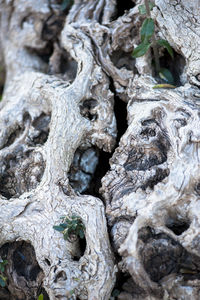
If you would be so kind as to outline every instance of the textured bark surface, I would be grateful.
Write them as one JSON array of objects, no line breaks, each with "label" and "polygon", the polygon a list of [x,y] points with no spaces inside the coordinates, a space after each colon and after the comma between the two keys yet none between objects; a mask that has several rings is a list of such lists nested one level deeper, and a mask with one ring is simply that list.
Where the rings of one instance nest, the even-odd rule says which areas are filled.
[{"label": "textured bark surface", "polygon": [[[156,25],[156,37],[168,40],[175,52],[175,60],[171,61],[164,48],[159,51],[161,66],[170,69],[174,76],[177,88],[173,89],[153,89],[156,79],[150,51],[142,57],[135,59],[131,56],[134,47],[140,43],[140,27],[145,17],[139,14],[138,7],[143,1],[89,0],[74,0],[72,5],[62,10],[63,1],[56,0],[0,0],[1,24],[0,61],[7,72],[0,109],[0,258],[9,260],[4,273],[7,278],[6,288],[0,290],[0,299],[36,299],[41,292],[45,299],[133,300],[138,299],[200,299],[200,219],[199,215],[200,185],[200,93],[199,89],[200,83],[200,17],[199,1],[181,1],[157,0],[151,13]],[[64,240],[62,234],[52,228],[61,222],[60,217],[80,216],[85,228],[85,237],[83,241]],[[113,289],[118,291],[118,296],[110,295]]]}]

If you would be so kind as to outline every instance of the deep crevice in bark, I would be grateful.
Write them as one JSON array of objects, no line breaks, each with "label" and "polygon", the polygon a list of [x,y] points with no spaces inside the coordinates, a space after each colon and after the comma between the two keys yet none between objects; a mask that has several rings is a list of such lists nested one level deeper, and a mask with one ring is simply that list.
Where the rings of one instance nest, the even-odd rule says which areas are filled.
[{"label": "deep crevice in bark", "polygon": [[147,181],[143,184],[141,186],[142,189],[145,190],[149,187],[152,189],[153,189],[155,185],[162,181],[169,175],[169,170],[167,169],[164,170],[160,168],[157,168],[154,176],[151,177],[147,179]]},{"label": "deep crevice in bark", "polygon": [[65,272],[63,271],[61,271],[58,273],[57,274],[54,281],[56,283],[61,280],[62,281],[63,280],[67,280],[67,277]]},{"label": "deep crevice in bark", "polygon": [[117,137],[116,141],[117,143],[115,147],[115,148],[118,146],[120,139],[122,136],[126,131],[128,127],[127,120],[127,104],[123,101],[116,95],[115,94],[115,99],[114,110],[116,118],[117,124]]},{"label": "deep crevice in bark", "polygon": [[[35,55],[39,57],[44,63],[48,64],[51,56],[53,52],[53,44],[50,42],[48,42],[44,48],[40,49],[33,48],[29,47],[26,47],[27,52],[32,55],[34,56]],[[48,68],[46,68],[46,73],[48,72]]]},{"label": "deep crevice in bark", "polygon": [[85,194],[89,187],[91,183],[92,178],[95,176],[95,170],[98,163],[99,151],[96,147],[93,147],[85,149],[78,148],[75,153],[72,165],[71,166],[69,173],[69,180],[70,184],[76,192],[83,193]]},{"label": "deep crevice in bark", "polygon": [[52,116],[42,113],[41,115],[34,120],[33,120],[32,124],[35,129],[36,129],[37,133],[33,137],[31,142],[31,146],[32,144],[36,146],[37,145],[43,145],[47,140],[49,133],[49,128],[51,117]]},{"label": "deep crevice in bark", "polygon": [[3,67],[3,62],[1,62],[0,67],[0,102],[2,97],[4,86],[6,75],[6,71],[4,65]]},{"label": "deep crevice in bark", "polygon": [[[182,82],[186,79],[184,78],[182,78],[182,73],[183,74],[186,63],[184,57],[180,54],[178,54],[173,48],[174,58],[173,60],[166,49],[163,49],[160,58],[160,66],[161,68],[165,68],[169,70],[173,76],[174,80],[174,85],[178,87],[184,84],[186,82]],[[153,60],[152,67],[155,75],[155,67],[154,62]],[[157,80],[160,81],[160,79]]]},{"label": "deep crevice in bark", "polygon": [[52,75],[55,75],[62,79],[71,83],[73,82],[76,76],[77,72],[78,64],[66,50],[62,48],[59,42],[55,43],[54,44],[54,48],[51,55],[49,62],[48,73]]},{"label": "deep crevice in bark", "polygon": [[117,3],[116,8],[117,9],[117,13],[114,19],[116,19],[121,16],[125,14],[124,13],[135,6],[135,3],[131,0],[124,1],[122,0],[117,0],[116,3]]},{"label": "deep crevice in bark", "polygon": [[184,232],[190,227],[190,223],[191,223],[189,220],[181,218],[181,219],[174,215],[170,216],[170,214],[166,222],[166,227],[170,229],[175,234],[179,236],[180,235]]},{"label": "deep crevice in bark", "polygon": [[93,112],[93,110],[98,104],[97,100],[93,99],[88,99],[83,102],[83,103],[80,107],[80,111],[81,115],[91,121],[93,121],[97,120],[98,116],[99,115],[95,112]]},{"label": "deep crevice in bark", "polygon": [[101,186],[101,180],[106,173],[109,169],[110,168],[109,161],[112,155],[112,153],[108,153],[101,150],[99,152],[98,163],[92,180],[89,187],[85,192],[84,194],[87,194],[95,196],[100,198],[101,200],[102,198],[102,197],[99,192],[99,190]]},{"label": "deep crevice in bark", "polygon": [[[118,271],[115,285],[111,294],[113,300],[130,300],[143,295],[144,297],[146,296],[144,291],[139,287],[135,283],[130,275],[131,274],[125,273],[127,272]],[[114,296],[117,295],[119,296]]]},{"label": "deep crevice in bark", "polygon": [[7,243],[2,246],[0,250],[0,256],[8,261],[5,270],[5,275],[7,279],[6,285],[6,289],[9,293],[9,297],[4,299],[31,300],[36,299],[39,294],[44,276],[42,269],[38,265],[35,255],[34,247],[30,243],[23,241],[17,242]]},{"label": "deep crevice in bark", "polygon": [[61,53],[60,66],[61,74],[63,74],[67,73],[71,81],[73,81],[75,79],[77,72],[77,66],[78,66],[76,61],[70,56],[70,54],[63,50],[62,55]]},{"label": "deep crevice in bark", "polygon": [[[0,165],[1,169],[0,178],[0,192],[5,198],[9,199],[13,197],[17,198],[18,197],[25,192],[35,188],[41,180],[44,170],[45,163],[44,162],[41,154],[31,151],[23,151],[23,146],[21,149],[20,147],[13,153],[8,155]],[[18,167],[20,164],[20,168]]]},{"label": "deep crevice in bark", "polygon": [[116,119],[117,127],[117,135],[115,149],[114,148],[113,153],[117,147],[118,147],[120,139],[122,136],[126,131],[128,127],[127,116],[127,103],[120,99],[117,95],[114,85],[113,79],[110,76],[110,90],[113,92],[114,96],[114,111]]},{"label": "deep crevice in bark", "polygon": [[53,42],[53,41],[57,40],[58,37],[60,33],[63,28],[63,25],[65,17],[62,12],[61,10],[59,15],[54,14],[50,15],[44,22],[41,34],[41,38],[44,40]]},{"label": "deep crevice in bark", "polygon": [[16,126],[15,130],[11,133],[10,134],[8,137],[7,141],[3,147],[8,147],[12,144],[13,144],[16,139],[17,138],[23,133],[24,129],[22,129],[19,125],[17,126]]},{"label": "deep crevice in bark", "polygon": [[[11,133],[4,147],[7,147],[9,151],[0,164],[0,192],[5,198],[9,199],[13,197],[18,197],[25,192],[35,188],[41,180],[45,167],[45,163],[43,159],[42,154],[38,152],[34,152],[33,147],[40,146],[44,144],[47,140],[49,132],[49,127],[51,116],[44,113],[42,113],[31,122],[29,113],[25,113],[23,118],[24,124],[24,129],[19,125],[15,125],[15,130]],[[11,147],[10,151],[8,147]]]},{"label": "deep crevice in bark", "polygon": [[[102,200],[102,195],[98,192],[101,187],[101,180],[105,175],[110,168],[110,166],[109,161],[113,154],[113,153],[118,145],[121,137],[125,132],[128,126],[126,116],[127,118],[127,104],[121,100],[118,96],[115,95],[114,100],[114,111],[116,119],[117,125],[117,135],[115,148],[113,149],[112,153],[108,153],[101,150],[99,150],[98,159],[98,163],[94,174],[89,187],[84,193],[85,194],[89,194],[98,197]],[[111,88],[112,92],[115,91],[113,87]]]},{"label": "deep crevice in bark", "polygon": [[71,258],[75,261],[79,261],[82,256],[84,255],[86,248],[87,244],[85,236],[84,238],[80,239],[82,238],[78,238],[77,249],[77,251],[76,254]]},{"label": "deep crevice in bark", "polygon": [[[116,260],[119,262],[121,259],[121,258],[118,253],[118,250],[125,240],[128,234],[130,228],[133,223],[134,223],[135,219],[134,217],[128,216],[123,216],[123,215],[119,217],[114,219],[115,220],[109,220],[108,218],[108,227],[112,248],[115,253]],[[116,237],[116,232],[118,233],[117,238]]]},{"label": "deep crevice in bark", "polygon": [[[69,180],[72,187],[77,191],[81,193],[86,194],[92,195],[103,199],[99,192],[101,185],[101,180],[110,168],[109,160],[112,156],[115,149],[117,147],[121,137],[124,133],[128,127],[126,118],[127,114],[127,104],[121,100],[118,96],[115,95],[114,100],[114,110],[116,118],[117,124],[117,132],[116,145],[112,152],[113,153],[108,153],[95,147],[81,150],[82,149],[77,149],[74,158],[73,163],[70,169],[69,176]],[[80,107],[80,111],[81,115],[91,121],[96,120],[98,116],[93,111],[98,104],[97,100],[93,99],[86,99]],[[112,87],[112,91],[115,91],[113,85]]]},{"label": "deep crevice in bark", "polygon": [[116,50],[118,51],[114,51],[110,57],[110,58],[113,63],[118,69],[122,68],[126,68],[127,70],[134,71],[134,73],[137,73],[137,69],[135,67],[135,59],[131,56],[132,52],[128,53],[121,50]]},{"label": "deep crevice in bark", "polygon": [[69,172],[69,180],[70,184],[75,191],[87,195],[91,195],[102,198],[99,193],[99,189],[101,186],[101,180],[102,178],[110,168],[109,161],[112,155],[112,154],[99,149],[95,147],[84,149],[78,149],[75,153],[74,159]]},{"label": "deep crevice in bark", "polygon": [[143,247],[140,248],[140,253],[143,264],[145,269],[149,275],[152,281],[159,282],[163,278],[168,275],[174,273],[180,273],[186,275],[187,280],[193,280],[200,277],[199,272],[200,263],[200,259],[195,255],[191,254],[183,248],[181,244],[173,239],[165,233],[156,234],[152,228],[147,227],[141,229],[139,233],[139,237],[144,243]]}]

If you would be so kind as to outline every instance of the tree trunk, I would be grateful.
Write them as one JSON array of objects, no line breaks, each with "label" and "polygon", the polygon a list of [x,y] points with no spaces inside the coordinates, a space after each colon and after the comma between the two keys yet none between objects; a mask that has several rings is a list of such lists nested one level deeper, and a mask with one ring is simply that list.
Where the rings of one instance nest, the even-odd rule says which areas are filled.
[{"label": "tree trunk", "polygon": [[[1,22],[0,61],[6,73],[2,100],[0,106],[0,258],[7,261],[4,271],[0,270],[0,277],[6,284],[5,288],[0,288],[0,299],[37,299],[41,293],[45,299],[117,300],[162,299],[200,299],[200,174],[199,170],[200,164],[200,37],[200,8],[198,0],[186,1],[155,0],[155,6],[150,12],[155,24],[155,39],[166,39],[174,50],[174,61],[163,47],[159,48],[160,64],[162,68],[167,68],[173,73],[176,89],[154,88],[159,81],[154,66],[154,59],[150,50],[144,55],[136,59],[131,55],[133,50],[140,42],[140,29],[145,18],[138,10],[143,1],[89,0],[28,0],[0,0]],[[66,225],[64,235],[53,227],[65,222]]]}]

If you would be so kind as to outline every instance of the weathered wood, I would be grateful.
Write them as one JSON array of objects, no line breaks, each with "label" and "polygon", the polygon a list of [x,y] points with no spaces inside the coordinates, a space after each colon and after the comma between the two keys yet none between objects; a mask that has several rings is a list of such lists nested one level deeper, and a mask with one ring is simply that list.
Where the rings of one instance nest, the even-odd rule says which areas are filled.
[{"label": "weathered wood", "polygon": [[[199,241],[200,226],[199,211],[200,180],[199,169],[200,165],[199,150],[200,140],[199,43],[199,11],[198,2],[157,0],[151,13],[156,25],[156,38],[166,38],[176,52],[174,61],[170,61],[162,48],[158,54],[174,73],[178,87],[174,89],[152,89],[156,83],[150,51],[142,57],[135,59],[131,56],[132,49],[140,43],[139,33],[144,17],[139,14],[138,7],[141,1],[133,1],[132,6],[120,16],[117,12],[120,4],[113,0],[75,0],[70,9],[61,10],[61,1],[19,0],[11,1],[1,0],[0,5],[1,23],[0,50],[0,61],[5,64],[6,76],[3,97],[0,106],[0,255],[3,259],[6,254],[8,261],[6,268],[7,290],[0,290],[1,299],[37,299],[42,287],[51,299],[71,299],[108,300],[115,285],[117,271],[119,279],[124,276],[123,283],[117,282],[116,288],[120,290],[117,300],[152,299],[199,299],[200,272]],[[78,240],[74,242],[64,240],[62,234],[52,228],[60,223],[60,216],[79,216],[85,227],[85,246]],[[114,151],[110,160],[110,169],[102,179],[101,198],[87,194],[98,160],[99,149],[110,153]],[[114,106],[117,96],[127,104],[127,114],[128,128],[116,147],[117,130]]]}]

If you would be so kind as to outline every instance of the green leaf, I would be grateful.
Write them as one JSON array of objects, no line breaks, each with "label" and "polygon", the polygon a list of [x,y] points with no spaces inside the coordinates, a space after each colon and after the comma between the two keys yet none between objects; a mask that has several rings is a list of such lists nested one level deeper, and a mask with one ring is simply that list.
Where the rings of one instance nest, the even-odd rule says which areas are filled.
[{"label": "green leaf", "polygon": [[81,220],[78,216],[74,215],[71,217],[72,220],[76,220],[77,222]]},{"label": "green leaf", "polygon": [[[138,8],[141,15],[147,14],[146,13],[146,9],[145,5],[140,5]],[[154,3],[150,2],[149,1],[149,5],[150,11],[151,11],[155,5]]]},{"label": "green leaf", "polygon": [[64,229],[66,229],[68,226],[68,224],[64,223],[60,223],[62,224],[58,225]]},{"label": "green leaf", "polygon": [[80,279],[81,278],[75,277],[74,276],[73,280],[78,282]]},{"label": "green leaf", "polygon": [[172,48],[168,42],[168,41],[161,39],[156,41],[158,42],[157,43],[161,46],[167,49],[168,52],[172,58],[173,60],[174,58],[173,49]]},{"label": "green leaf", "polygon": [[5,271],[5,265],[9,263],[8,262],[7,260],[4,260],[0,262],[0,271],[3,272]]},{"label": "green leaf", "polygon": [[157,89],[162,88],[167,89],[165,88],[169,89],[167,88],[172,88],[172,89],[176,88],[176,86],[169,84],[158,84],[154,86],[153,85],[153,89]]},{"label": "green leaf", "polygon": [[155,4],[151,2],[149,2],[150,12],[153,8],[154,6],[155,8]]},{"label": "green leaf", "polygon": [[174,84],[174,79],[172,74],[168,69],[164,68],[162,68],[159,72],[159,74],[160,78],[164,80],[165,81],[170,84]]},{"label": "green leaf", "polygon": [[1,287],[5,287],[6,285],[6,283],[4,279],[0,276],[0,285]]},{"label": "green leaf", "polygon": [[4,272],[5,268],[4,265],[0,265],[0,271],[3,272]]},{"label": "green leaf", "polygon": [[76,225],[78,223],[76,219],[73,219],[71,222],[72,225]]},{"label": "green leaf", "polygon": [[68,232],[66,232],[63,234],[64,240],[68,240],[69,236]]},{"label": "green leaf", "polygon": [[65,225],[66,223],[68,227],[71,223],[72,222],[68,219],[65,219]]},{"label": "green leaf", "polygon": [[134,50],[132,54],[132,56],[136,58],[139,57],[143,56],[148,50],[151,45],[151,43],[142,43],[138,45]]},{"label": "green leaf", "polygon": [[58,225],[60,226],[53,226],[53,229],[58,230],[56,231],[62,232],[64,230],[62,226]]},{"label": "green leaf", "polygon": [[73,224],[71,227],[71,230],[75,231],[77,227],[77,224]]},{"label": "green leaf", "polygon": [[141,36],[141,41],[147,43],[152,36],[154,32],[154,23],[153,19],[149,18],[145,19],[142,25],[140,34]]},{"label": "green leaf", "polygon": [[139,13],[142,15],[146,14],[146,9],[145,5],[141,5],[137,8],[139,9]]},{"label": "green leaf", "polygon": [[43,300],[43,294],[41,294],[38,296],[38,300]]}]

